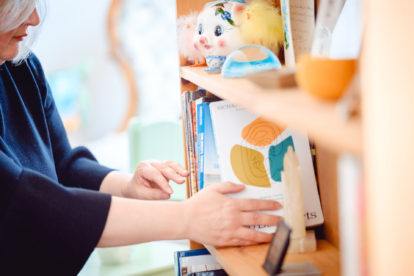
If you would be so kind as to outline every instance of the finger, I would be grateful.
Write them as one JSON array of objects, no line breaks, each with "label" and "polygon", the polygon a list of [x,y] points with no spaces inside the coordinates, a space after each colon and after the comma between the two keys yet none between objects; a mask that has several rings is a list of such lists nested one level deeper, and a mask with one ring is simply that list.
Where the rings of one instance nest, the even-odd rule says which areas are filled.
[{"label": "finger", "polygon": [[237,231],[237,235],[239,239],[241,239],[256,243],[263,243],[270,242],[272,239],[273,234],[265,233],[244,227],[240,227]]},{"label": "finger", "polygon": [[170,194],[166,193],[163,191],[158,189],[150,188],[143,186],[142,186],[138,189],[140,190],[139,193],[143,198],[153,200],[165,200],[170,198]]},{"label": "finger", "polygon": [[168,181],[159,170],[152,166],[148,166],[144,168],[143,167],[143,172],[142,177],[151,182],[160,188],[165,192],[169,194],[173,192],[171,188],[168,183]]},{"label": "finger", "polygon": [[237,202],[241,211],[254,211],[273,210],[277,210],[283,207],[281,205],[279,202],[272,200],[249,199],[248,199],[235,199]]},{"label": "finger", "polygon": [[280,217],[261,213],[253,212],[243,212],[241,215],[241,221],[242,225],[246,226],[257,225],[267,225],[265,226],[275,225],[280,221]]},{"label": "finger", "polygon": [[212,189],[222,194],[226,194],[235,193],[241,192],[245,187],[244,185],[240,184],[236,184],[229,182],[225,182],[223,183],[215,184],[210,186],[211,188]]},{"label": "finger", "polygon": [[181,184],[185,182],[185,178],[178,174],[173,168],[169,166],[165,163],[156,162],[152,162],[151,165],[160,171],[163,175],[165,177],[169,180],[171,180],[179,184]]},{"label": "finger", "polygon": [[179,184],[181,184],[185,182],[185,178],[178,174],[175,170],[170,167],[167,166],[162,169],[161,168],[161,173],[168,179],[173,181]]},{"label": "finger", "polygon": [[179,164],[177,162],[171,161],[166,161],[165,164],[173,169],[180,175],[183,177],[187,177],[189,174],[190,173]]}]

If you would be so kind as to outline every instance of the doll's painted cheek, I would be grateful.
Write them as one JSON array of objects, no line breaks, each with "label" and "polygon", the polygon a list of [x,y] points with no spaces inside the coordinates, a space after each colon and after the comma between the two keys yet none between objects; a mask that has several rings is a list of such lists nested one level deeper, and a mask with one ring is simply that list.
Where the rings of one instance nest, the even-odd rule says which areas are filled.
[{"label": "doll's painted cheek", "polygon": [[244,11],[245,7],[242,5],[236,5],[235,8],[236,13],[237,12],[241,12]]},{"label": "doll's painted cheek", "polygon": [[219,47],[223,48],[226,47],[226,42],[223,40],[219,40],[218,43]]}]

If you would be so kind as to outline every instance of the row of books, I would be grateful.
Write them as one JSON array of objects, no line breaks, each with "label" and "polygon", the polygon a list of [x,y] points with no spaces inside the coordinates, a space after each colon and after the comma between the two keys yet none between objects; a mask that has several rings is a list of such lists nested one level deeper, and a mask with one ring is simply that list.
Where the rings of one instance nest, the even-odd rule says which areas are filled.
[{"label": "row of books", "polygon": [[181,99],[182,114],[183,124],[185,143],[185,154],[186,166],[190,173],[188,178],[187,193],[188,197],[192,196],[195,193],[199,190],[198,185],[197,167],[196,154],[196,139],[197,141],[196,129],[197,125],[195,115],[196,117],[196,100],[200,99],[206,96],[206,90],[199,90],[192,92],[186,92],[182,94]]},{"label": "row of books", "polygon": [[[299,161],[304,199],[305,218],[307,227],[323,224],[323,216],[319,198],[309,142],[307,137],[288,128],[268,121],[254,114],[227,101],[222,100],[202,90],[191,92],[182,93],[182,113],[184,125],[187,167],[190,171],[188,190],[189,196],[208,186],[223,181],[245,184],[247,188],[242,192],[231,196],[241,198],[252,198],[277,200],[283,204],[283,198],[282,177],[284,156],[290,146],[293,149]],[[275,232],[273,227],[263,227],[262,231]],[[273,214],[283,216],[283,208]]]}]

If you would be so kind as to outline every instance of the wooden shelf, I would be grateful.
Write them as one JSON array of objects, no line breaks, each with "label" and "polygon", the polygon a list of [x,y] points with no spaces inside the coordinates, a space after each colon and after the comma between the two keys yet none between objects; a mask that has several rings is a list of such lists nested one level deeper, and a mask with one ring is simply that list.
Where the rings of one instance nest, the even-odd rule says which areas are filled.
[{"label": "wooden shelf", "polygon": [[[223,267],[229,275],[244,276],[248,276],[253,275],[258,276],[267,274],[262,267],[268,248],[268,244],[244,247],[214,248],[216,247],[206,246],[209,251],[218,261]],[[340,275],[339,256],[338,250],[328,242],[324,240],[318,240],[318,251],[312,253],[300,254],[288,254],[285,263],[294,263],[309,262],[315,265],[321,271],[322,275],[327,275],[331,276]]]},{"label": "wooden shelf", "polygon": [[307,134],[313,139],[328,148],[338,153],[349,152],[357,154],[361,154],[362,150],[362,145],[361,123],[359,119],[354,119],[346,122],[341,119],[336,109],[336,105],[332,103],[319,101],[313,98],[299,89],[295,88],[283,89],[277,88],[277,79],[274,72],[270,72],[250,78],[242,79],[223,79],[220,74],[209,74],[204,71],[204,68],[186,67],[181,67],[180,74],[182,78],[201,87],[218,96],[277,123],[285,125]]}]

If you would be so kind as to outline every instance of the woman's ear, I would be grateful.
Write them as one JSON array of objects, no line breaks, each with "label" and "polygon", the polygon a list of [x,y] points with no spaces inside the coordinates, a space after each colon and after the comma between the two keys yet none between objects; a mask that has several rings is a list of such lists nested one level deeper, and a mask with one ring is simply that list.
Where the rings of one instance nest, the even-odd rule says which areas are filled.
[{"label": "woman's ear", "polygon": [[233,16],[233,20],[236,26],[240,25],[242,18],[244,12],[246,8],[246,5],[244,4],[239,3],[235,2],[232,2],[231,5],[231,13]]}]

